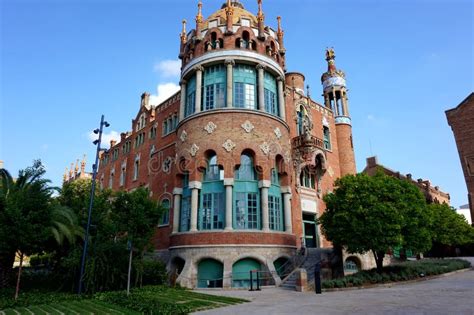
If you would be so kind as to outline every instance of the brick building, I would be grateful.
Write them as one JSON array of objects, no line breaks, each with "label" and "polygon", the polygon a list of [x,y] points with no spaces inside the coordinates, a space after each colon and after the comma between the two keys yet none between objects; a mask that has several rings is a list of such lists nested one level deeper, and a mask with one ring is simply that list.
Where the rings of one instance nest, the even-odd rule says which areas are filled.
[{"label": "brick building", "polygon": [[474,218],[474,93],[472,93],[456,107],[446,111],[447,120],[454,134],[465,179],[468,192],[468,200],[471,214],[471,218]]},{"label": "brick building", "polygon": [[416,185],[425,197],[427,203],[435,203],[440,204],[445,203],[449,205],[450,203],[450,195],[447,193],[440,190],[439,186],[432,186],[430,180],[424,180],[420,178],[416,180],[412,179],[412,174],[408,174],[404,175],[397,171],[395,171],[383,165],[378,163],[377,157],[373,156],[366,159],[366,166],[363,171],[365,173],[371,176],[375,175],[378,170],[384,171],[384,174],[400,179],[407,180]]},{"label": "brick building", "polygon": [[159,105],[151,106],[147,92],[143,94],[138,112],[132,123],[132,130],[121,134],[120,143],[111,142],[109,150],[102,151],[98,176],[99,187],[129,190],[142,186],[149,188],[153,196],[169,209],[160,222],[154,240],[156,255],[167,261],[169,270],[178,275],[177,282],[186,287],[238,287],[247,285],[249,270],[258,269],[267,271],[270,276],[269,283],[279,283],[280,268],[293,258],[303,243],[308,248],[330,248],[331,244],[321,235],[314,219],[326,209],[321,196],[332,189],[336,178],[356,171],[345,77],[345,73],[336,68],[334,49],[326,50],[327,71],[321,77],[324,98],[322,103],[313,100],[305,89],[304,74],[286,71],[284,36],[279,16],[276,29],[266,26],[261,0],[257,15],[246,10],[241,2],[229,0],[206,19],[202,15],[202,3],[199,1],[195,28],[187,33],[184,20],[180,40],[179,56],[182,61],[181,90]]},{"label": "brick building", "polygon": [[79,179],[91,179],[93,174],[85,171],[86,167],[86,155],[84,155],[82,160],[79,164],[79,159],[76,160],[75,167],[73,162],[71,165],[69,169],[66,166],[63,176],[63,183],[67,183],[72,182]]}]

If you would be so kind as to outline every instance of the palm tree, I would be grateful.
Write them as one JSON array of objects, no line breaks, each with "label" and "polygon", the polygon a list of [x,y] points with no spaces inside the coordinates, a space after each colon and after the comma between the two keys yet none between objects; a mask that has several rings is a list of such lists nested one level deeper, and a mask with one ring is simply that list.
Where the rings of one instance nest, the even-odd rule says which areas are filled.
[{"label": "palm tree", "polygon": [[[50,186],[50,181],[43,178],[45,170],[40,160],[35,160],[32,166],[20,171],[16,181],[6,169],[0,169],[0,226],[3,226],[0,230],[0,288],[5,287],[12,269],[15,253],[19,253],[20,261],[15,297],[18,298],[19,287],[24,255],[29,255],[36,252],[40,252],[44,243],[50,236],[55,234],[51,228],[53,224],[53,213],[51,205],[51,198],[55,188]],[[64,235],[67,226],[58,220],[55,225],[57,238],[61,239],[60,235]]]}]

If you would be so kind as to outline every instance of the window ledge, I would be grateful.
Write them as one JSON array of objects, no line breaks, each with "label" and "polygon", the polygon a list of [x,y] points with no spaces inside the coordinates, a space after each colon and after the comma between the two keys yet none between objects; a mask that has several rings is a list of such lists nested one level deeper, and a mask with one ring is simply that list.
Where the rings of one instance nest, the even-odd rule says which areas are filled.
[{"label": "window ledge", "polygon": [[158,227],[159,228],[169,227],[170,226],[169,223],[165,223],[167,224],[159,224]]}]

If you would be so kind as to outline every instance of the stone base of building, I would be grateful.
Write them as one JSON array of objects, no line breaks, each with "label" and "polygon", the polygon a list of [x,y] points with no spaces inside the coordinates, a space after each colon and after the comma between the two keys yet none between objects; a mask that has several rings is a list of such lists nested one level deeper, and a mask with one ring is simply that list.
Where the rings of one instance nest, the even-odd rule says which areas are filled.
[{"label": "stone base of building", "polygon": [[[245,260],[259,264],[259,270],[260,284],[275,285],[280,285],[281,280],[275,267],[275,262],[279,259],[289,259],[295,255],[296,251],[296,247],[288,246],[256,245],[222,245],[204,246],[186,246],[170,248],[169,250],[155,251],[155,257],[166,262],[171,281],[183,287],[190,288],[203,288],[203,282],[206,278],[199,275],[200,264],[204,261],[212,261],[219,265],[222,270],[222,276],[208,281],[216,287],[227,289],[235,287],[240,288],[244,287],[248,281],[243,279],[248,277],[248,271],[240,269],[238,275],[232,272],[236,263]],[[253,274],[254,280],[257,274]],[[256,285],[255,279],[253,284]]]}]

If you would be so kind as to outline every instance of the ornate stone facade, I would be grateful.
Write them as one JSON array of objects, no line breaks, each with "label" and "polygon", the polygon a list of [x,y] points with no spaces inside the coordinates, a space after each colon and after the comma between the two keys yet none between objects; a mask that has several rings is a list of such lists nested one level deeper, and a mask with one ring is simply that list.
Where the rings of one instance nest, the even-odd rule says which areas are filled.
[{"label": "ornate stone facade", "polygon": [[[142,97],[140,108],[132,124],[131,132],[123,133],[120,141],[103,152],[98,176],[107,188],[130,190],[140,186],[148,187],[156,199],[170,201],[169,220],[158,227],[154,239],[157,255],[165,260],[176,281],[187,287],[244,287],[250,270],[259,269],[268,274],[273,284],[279,284],[281,268],[288,266],[300,247],[330,248],[331,244],[321,234],[314,220],[325,210],[322,195],[333,190],[334,180],[342,175],[355,172],[355,166],[350,121],[344,81],[333,79],[343,74],[335,66],[333,49],[327,52],[328,70],[322,82],[326,102],[318,103],[305,92],[304,75],[286,71],[286,51],[280,17],[277,30],[265,25],[262,1],[257,16],[246,10],[240,0],[229,1],[207,18],[202,17],[202,3],[199,3],[195,29],[187,33],[185,22],[180,37],[180,57],[182,61],[181,90],[158,106],[150,106],[146,92]],[[120,169],[123,160],[127,170],[122,186],[112,170]],[[133,164],[136,154],[140,154],[140,162]],[[133,180],[132,175],[137,167],[138,179]],[[336,118],[346,118],[341,124]]]}]

